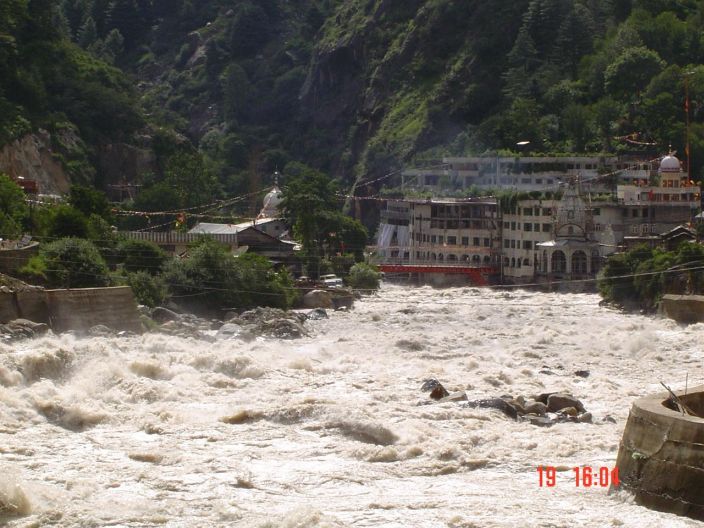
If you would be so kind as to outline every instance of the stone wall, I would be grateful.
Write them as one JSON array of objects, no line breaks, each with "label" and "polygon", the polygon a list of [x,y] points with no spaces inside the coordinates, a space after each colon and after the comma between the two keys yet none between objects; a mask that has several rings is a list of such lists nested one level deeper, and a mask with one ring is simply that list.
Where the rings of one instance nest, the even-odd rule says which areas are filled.
[{"label": "stone wall", "polygon": [[[632,406],[619,449],[617,464],[622,485],[634,493],[637,503],[655,509],[704,520],[704,419],[674,411],[664,405],[669,395],[664,393],[637,400]],[[682,399],[693,408],[704,406],[704,386],[689,389],[689,394]],[[681,398],[684,392],[677,392]]]},{"label": "stone wall", "polygon": [[704,322],[704,296],[696,295],[673,295],[669,294],[663,296],[661,306],[662,311],[664,315],[681,323],[690,324],[700,322]]},{"label": "stone wall", "polygon": [[22,318],[37,322],[48,323],[55,332],[63,332],[69,330],[84,332],[96,325],[103,325],[116,330],[124,330],[141,333],[142,328],[137,309],[137,305],[131,287],[113,287],[111,288],[92,288],[68,290],[46,290],[35,289],[18,292],[0,292],[0,323],[5,323],[15,319]]}]

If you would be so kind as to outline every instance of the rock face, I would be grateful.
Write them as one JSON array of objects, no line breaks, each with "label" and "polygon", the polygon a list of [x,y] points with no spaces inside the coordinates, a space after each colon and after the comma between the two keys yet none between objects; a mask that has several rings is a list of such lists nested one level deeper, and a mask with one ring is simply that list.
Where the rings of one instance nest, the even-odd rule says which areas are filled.
[{"label": "rock face", "polygon": [[98,161],[99,167],[105,181],[111,183],[118,183],[126,181],[132,181],[136,175],[145,174],[151,172],[156,172],[157,168],[156,163],[156,158],[148,143],[149,141],[146,137],[141,146],[136,146],[123,143],[118,143],[103,145],[98,150]]},{"label": "rock face", "polygon": [[41,130],[35,133],[27,135],[3,147],[0,151],[0,172],[4,172],[12,177],[24,177],[38,182],[41,194],[66,194],[70,188],[70,178],[62,166],[55,158],[52,151],[51,136],[47,131]]}]

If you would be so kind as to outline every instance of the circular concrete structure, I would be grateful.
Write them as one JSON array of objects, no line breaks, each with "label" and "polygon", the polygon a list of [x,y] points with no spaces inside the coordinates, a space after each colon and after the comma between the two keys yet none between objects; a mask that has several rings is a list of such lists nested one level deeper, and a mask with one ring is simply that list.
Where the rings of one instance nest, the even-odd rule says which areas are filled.
[{"label": "circular concrete structure", "polygon": [[681,413],[671,401],[668,393],[662,393],[637,400],[632,406],[621,442],[617,460],[621,485],[634,493],[638,504],[662,511],[670,512],[704,521],[704,417],[704,385],[690,389],[687,395],[682,391],[676,393],[682,402],[693,411],[696,416]]}]

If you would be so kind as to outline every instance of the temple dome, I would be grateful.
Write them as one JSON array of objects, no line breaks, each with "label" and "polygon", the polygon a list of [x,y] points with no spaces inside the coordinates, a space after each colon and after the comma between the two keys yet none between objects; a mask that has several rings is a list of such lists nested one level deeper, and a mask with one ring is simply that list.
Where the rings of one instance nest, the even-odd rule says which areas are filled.
[{"label": "temple dome", "polygon": [[660,172],[680,172],[681,168],[680,161],[674,155],[670,154],[662,158],[660,165]]},{"label": "temple dome", "polygon": [[279,207],[283,198],[282,193],[278,186],[278,179],[279,175],[277,171],[275,174],[275,182],[274,186],[270,192],[265,195],[263,202],[263,207],[259,215],[259,218],[267,217],[274,218],[279,216]]}]

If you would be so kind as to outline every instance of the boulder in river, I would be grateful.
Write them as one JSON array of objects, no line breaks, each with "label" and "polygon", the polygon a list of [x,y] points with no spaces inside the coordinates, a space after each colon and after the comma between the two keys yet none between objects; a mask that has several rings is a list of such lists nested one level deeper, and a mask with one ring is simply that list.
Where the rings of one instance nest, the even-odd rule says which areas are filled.
[{"label": "boulder in river", "polygon": [[332,309],[334,308],[332,296],[329,292],[321,290],[313,290],[303,295],[303,304],[305,308],[319,308]]},{"label": "boulder in river", "polygon": [[45,334],[49,331],[49,326],[44,323],[39,323],[23,319],[16,319],[5,324],[0,324],[0,336],[3,340],[10,341],[38,337]]}]

